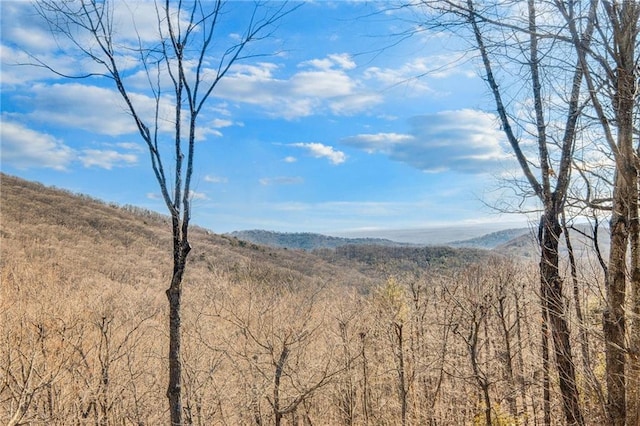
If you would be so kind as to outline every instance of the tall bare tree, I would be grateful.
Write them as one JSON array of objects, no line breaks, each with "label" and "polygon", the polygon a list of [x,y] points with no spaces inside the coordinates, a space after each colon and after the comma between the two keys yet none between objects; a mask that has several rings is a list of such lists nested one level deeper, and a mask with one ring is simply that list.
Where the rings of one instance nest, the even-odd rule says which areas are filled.
[{"label": "tall bare tree", "polygon": [[[555,1],[566,20],[583,67],[595,115],[602,128],[606,150],[612,154],[615,164],[615,175],[613,180],[610,225],[610,248],[606,278],[606,308],[603,319],[603,326],[606,349],[606,373],[608,422],[613,425],[638,424],[640,420],[640,361],[640,330],[638,316],[640,312],[640,227],[638,205],[639,180],[638,173],[639,167],[638,148],[634,148],[634,133],[637,129],[638,95],[639,35],[640,3],[629,1],[602,1],[597,27],[596,38],[591,46],[582,44],[578,34],[577,24],[565,2]],[[627,316],[626,296],[628,279],[631,287],[631,308]],[[632,318],[631,329],[627,337],[627,321]],[[630,252],[630,262],[626,261]]]},{"label": "tall bare tree", "polygon": [[[148,150],[154,175],[171,218],[173,241],[173,269],[170,284],[166,292],[169,303],[169,382],[167,391],[172,425],[182,425],[181,382],[181,308],[182,286],[187,257],[191,249],[188,238],[191,213],[192,179],[199,117],[213,92],[234,64],[249,57],[247,46],[270,35],[275,28],[275,24],[294,9],[285,2],[269,4],[239,4],[235,6],[243,9],[244,28],[238,38],[226,37],[222,23],[229,18],[229,6],[224,0],[175,2],[157,0],[146,13],[155,13],[155,28],[138,27],[132,5],[125,2],[89,0],[62,1],[41,0],[36,3],[36,8],[58,38],[74,52],[95,63],[100,70],[82,75],[66,75],[34,57],[37,64],[67,78],[104,77],[110,79],[124,101],[125,109],[131,116]],[[137,103],[134,89],[128,78],[139,71],[147,80],[151,106]],[[130,38],[124,37],[120,27],[122,14],[129,19],[136,33]],[[153,113],[145,114],[150,106]]]},{"label": "tall bare tree", "polygon": [[[570,35],[553,21],[559,14],[547,3],[533,0],[517,3],[510,2],[434,1],[425,0],[420,3],[430,12],[434,10],[439,14],[432,20],[438,28],[447,27],[466,32],[466,38],[480,55],[484,77],[493,96],[501,127],[523,174],[523,181],[515,184],[527,196],[533,196],[539,201],[541,208],[538,236],[540,251],[540,292],[544,322],[549,321],[565,418],[568,424],[584,425],[584,420],[580,404],[570,337],[567,308],[563,292],[563,279],[559,269],[559,243],[562,230],[560,217],[565,205],[571,172],[571,161],[582,104],[581,94],[583,71],[579,60],[570,47]],[[594,29],[593,22],[595,12],[592,7],[580,16],[586,23],[578,37],[583,45],[588,46]],[[507,84],[501,85],[501,76],[518,79],[518,90],[514,89]],[[527,147],[530,140],[535,142],[535,150]]]}]

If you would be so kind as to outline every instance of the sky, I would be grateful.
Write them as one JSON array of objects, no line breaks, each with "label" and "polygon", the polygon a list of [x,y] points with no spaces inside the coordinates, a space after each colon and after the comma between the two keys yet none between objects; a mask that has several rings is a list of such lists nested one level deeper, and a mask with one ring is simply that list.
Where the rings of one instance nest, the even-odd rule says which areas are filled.
[{"label": "sky", "polygon": [[[200,117],[193,182],[193,223],[220,233],[257,228],[285,232],[315,232],[338,235],[358,232],[374,236],[377,231],[481,225],[490,230],[527,225],[522,215],[500,214],[492,206],[503,205],[507,196],[500,178],[513,173],[514,161],[500,127],[485,83],[479,75],[477,58],[454,35],[424,31],[400,42],[397,35],[413,26],[397,13],[383,10],[389,3],[334,1],[306,2],[280,21],[270,37],[250,47],[251,56],[235,64],[215,89]],[[167,212],[151,169],[149,153],[111,80],[103,78],[65,79],[32,64],[36,58],[64,73],[95,71],[97,66],[69,53],[66,41],[54,37],[28,1],[1,1],[1,172],[123,205],[129,204],[161,212]],[[123,37],[137,33],[152,38],[156,26],[150,2],[121,1],[114,28]],[[253,2],[229,2],[216,41],[224,49],[246,26],[243,16]],[[125,81],[141,109],[154,107],[139,73],[139,63],[131,61]]]}]

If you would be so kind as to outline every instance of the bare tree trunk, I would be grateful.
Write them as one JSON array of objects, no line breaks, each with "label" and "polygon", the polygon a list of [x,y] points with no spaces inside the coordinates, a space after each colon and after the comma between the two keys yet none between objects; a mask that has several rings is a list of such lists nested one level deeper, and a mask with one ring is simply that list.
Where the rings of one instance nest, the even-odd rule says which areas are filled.
[{"label": "bare tree trunk", "polygon": [[503,360],[505,371],[505,378],[509,388],[509,393],[506,398],[509,405],[509,411],[512,416],[517,416],[518,413],[516,399],[516,384],[514,379],[513,364],[512,360],[513,356],[511,345],[511,341],[509,327],[507,323],[507,314],[505,304],[506,294],[500,293],[498,296],[498,317],[503,335],[504,345],[504,351]]},{"label": "bare tree trunk", "polygon": [[558,221],[558,212],[544,215],[541,221],[541,243],[542,253],[540,265],[543,303],[548,311],[551,328],[556,363],[559,376],[559,384],[563,401],[563,408],[568,425],[583,425],[584,421],[580,408],[578,397],[578,392],[570,340],[570,335],[566,315],[565,304],[562,292],[562,279],[559,275],[559,263],[558,250],[561,227]]},{"label": "bare tree trunk", "polygon": [[[542,374],[543,396],[543,420],[545,426],[551,426],[550,391],[549,357],[549,342],[548,311],[545,306],[542,306],[542,316],[541,339],[542,363]],[[543,286],[541,291],[544,291]]]},{"label": "bare tree trunk", "polygon": [[[608,394],[607,405],[609,420],[612,426],[624,426],[626,422],[625,365],[625,322],[624,307],[626,287],[626,260],[627,234],[626,230],[628,211],[623,200],[624,195],[619,189],[614,197],[614,209],[610,223],[611,233],[611,244],[608,269],[607,292],[607,307],[603,314],[603,329],[606,347],[606,379]],[[616,181],[618,185],[621,180],[620,173],[616,173]]]},{"label": "bare tree trunk", "polygon": [[[631,321],[629,333],[630,337],[629,360],[628,364],[627,381],[628,390],[627,397],[627,423],[630,425],[640,425],[640,231],[638,195],[640,192],[640,174],[638,169],[638,165],[635,166],[635,179],[636,177],[635,192],[632,187],[630,215],[631,275],[630,286],[631,284]],[[640,158],[640,151],[637,156]]]},{"label": "bare tree trunk", "polygon": [[339,323],[340,336],[341,340],[344,359],[345,376],[339,389],[338,403],[342,416],[343,421],[345,425],[350,426],[354,424],[356,403],[356,393],[353,381],[353,364],[352,360],[353,358],[350,352],[347,327],[349,322],[340,320]]},{"label": "bare tree trunk", "polygon": [[489,389],[490,384],[485,375],[480,369],[479,360],[478,335],[481,326],[484,321],[486,313],[486,307],[480,306],[478,311],[473,310],[473,317],[468,337],[465,340],[469,354],[470,360],[472,367],[472,371],[482,395],[483,401],[485,406],[484,409],[485,420],[486,426],[490,426],[493,424],[492,419],[492,407]]},{"label": "bare tree trunk", "polygon": [[[608,403],[609,419],[612,426],[622,426],[626,424],[626,396],[625,370],[627,345],[625,340],[626,334],[625,301],[626,294],[627,250],[630,232],[630,220],[638,215],[637,206],[632,200],[637,198],[637,174],[634,162],[633,139],[634,124],[633,119],[636,91],[636,75],[635,43],[638,29],[639,6],[633,2],[625,2],[621,5],[616,3],[611,4],[607,2],[605,8],[614,27],[614,44],[617,50],[616,65],[615,90],[613,105],[618,123],[616,168],[612,215],[610,223],[611,235],[611,244],[609,260],[609,271],[607,283],[607,306],[603,321],[606,344]],[[630,211],[634,203],[637,211]]]},{"label": "bare tree trunk", "polygon": [[[538,159],[540,163],[541,181],[536,178],[514,132],[502,98],[502,93],[494,76],[490,59],[478,21],[473,0],[467,0],[468,16],[483,62],[487,81],[494,96],[498,113],[505,133],[526,178],[532,189],[543,205],[544,209],[539,228],[539,240],[541,251],[540,266],[541,293],[543,309],[547,310],[552,336],[565,417],[569,425],[585,425],[580,407],[564,300],[562,292],[562,280],[559,274],[558,248],[561,231],[559,216],[563,208],[569,181],[571,159],[579,110],[579,95],[583,75],[579,62],[574,71],[570,96],[567,108],[565,130],[562,140],[560,161],[555,172],[551,168],[543,101],[541,90],[541,78],[539,74],[538,41],[535,4],[533,0],[528,0],[528,16],[529,54],[528,63],[531,73],[531,80],[537,130]],[[558,177],[555,189],[551,185],[551,175]]]},{"label": "bare tree trunk", "polygon": [[176,265],[171,285],[171,287],[165,291],[169,302],[169,383],[167,391],[167,397],[169,401],[171,422],[172,426],[182,426],[182,413],[181,390],[182,381],[181,348],[181,301],[182,291],[181,284],[184,266]]},{"label": "bare tree trunk", "polygon": [[573,282],[573,291],[574,303],[578,324],[580,340],[580,345],[582,357],[584,373],[586,375],[588,385],[598,397],[598,404],[601,408],[605,407],[604,395],[599,382],[593,370],[592,366],[589,341],[582,311],[578,283],[578,279],[577,266],[574,252],[568,227],[567,228],[565,214],[563,211],[562,216],[562,226],[565,237],[565,241],[568,253],[572,280]]},{"label": "bare tree trunk", "polygon": [[361,345],[362,368],[363,380],[362,403],[363,406],[364,424],[366,426],[369,424],[370,411],[370,400],[369,379],[368,362],[366,354],[366,349],[365,345],[366,333],[361,331],[359,334]]},{"label": "bare tree trunk", "polygon": [[398,378],[398,396],[401,407],[401,425],[406,425],[407,420],[408,394],[404,357],[404,345],[403,324],[394,321],[393,326],[397,346],[394,351],[396,358],[396,366]]},{"label": "bare tree trunk", "polygon": [[289,353],[289,349],[287,346],[283,346],[283,347],[278,360],[275,366],[276,368],[274,376],[273,402],[274,422],[275,426],[280,426],[282,421],[283,413],[280,406],[280,385],[285,363],[287,359]]},{"label": "bare tree trunk", "polygon": [[516,329],[517,344],[518,366],[519,370],[518,377],[518,387],[519,387],[524,417],[524,422],[525,426],[529,425],[529,419],[527,413],[527,393],[525,375],[525,366],[523,353],[524,349],[522,331],[522,318],[524,314],[522,311],[520,303],[520,296],[517,290],[515,293],[514,301],[516,316],[516,321],[515,325]]},{"label": "bare tree trunk", "polygon": [[[158,39],[148,43],[140,36],[132,42],[120,39],[114,14],[120,2],[81,0],[74,2],[63,2],[52,0],[36,0],[36,9],[49,25],[53,32],[69,39],[80,54],[104,68],[103,74],[73,76],[62,73],[34,57],[38,65],[66,78],[82,78],[101,75],[111,78],[148,149],[152,169],[172,221],[173,247],[173,271],[170,285],[166,292],[169,304],[169,379],[166,394],[168,399],[171,425],[182,426],[181,377],[181,307],[182,285],[187,256],[190,250],[188,239],[190,216],[191,181],[195,151],[196,128],[198,117],[217,85],[235,63],[250,56],[242,56],[246,45],[270,35],[275,23],[298,7],[282,2],[270,10],[257,2],[245,21],[246,27],[239,39],[232,39],[226,47],[218,45],[225,42],[217,36],[220,26],[219,19],[224,13],[225,2],[220,0],[183,2],[155,1],[155,9]],[[135,106],[121,71],[132,71],[132,54],[138,61],[136,70],[146,75],[149,85],[147,93],[155,100],[155,115],[148,121]],[[165,121],[160,112],[164,97],[169,93],[173,94],[174,126],[173,180],[164,170],[166,157],[159,142]],[[221,56],[212,52],[219,47],[223,47]],[[125,57],[127,62],[123,67],[119,60]]]}]

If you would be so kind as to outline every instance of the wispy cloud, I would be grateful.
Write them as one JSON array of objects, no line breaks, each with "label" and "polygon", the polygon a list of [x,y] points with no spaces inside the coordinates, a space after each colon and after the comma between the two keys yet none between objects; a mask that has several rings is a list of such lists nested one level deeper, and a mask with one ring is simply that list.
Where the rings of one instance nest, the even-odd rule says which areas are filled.
[{"label": "wispy cloud", "polygon": [[232,120],[216,118],[211,122],[212,127],[217,128],[222,128],[231,126],[234,124]]},{"label": "wispy cloud", "polygon": [[2,158],[3,162],[19,169],[38,168],[49,168],[59,170],[66,170],[78,162],[87,168],[96,167],[110,170],[115,167],[119,167],[135,165],[138,161],[137,153],[140,148],[138,144],[120,143],[112,144],[126,151],[121,151],[114,149],[97,149],[91,148],[79,150],[75,150],[67,145],[62,140],[55,138],[50,135],[30,129],[22,124],[4,119],[1,127],[2,151]]},{"label": "wispy cloud", "polygon": [[206,182],[217,184],[224,184],[228,183],[228,178],[226,177],[209,175],[205,175],[204,180]]},{"label": "wispy cloud", "polygon": [[19,123],[5,120],[3,116],[2,127],[0,125],[2,145],[2,162],[13,166],[20,169],[36,168],[41,167],[59,170],[66,170],[75,158],[75,154],[72,148],[64,144],[64,142],[45,133],[34,131]]},{"label": "wispy cloud", "polygon": [[377,81],[387,87],[402,86],[407,86],[411,88],[410,95],[417,96],[422,96],[425,92],[438,93],[440,90],[429,84],[429,80],[454,77],[471,78],[478,77],[473,68],[469,68],[466,57],[462,54],[440,54],[414,58],[407,62],[399,64],[397,67],[371,67],[367,68],[364,74],[364,79]]},{"label": "wispy cloud", "polygon": [[137,156],[135,154],[127,153],[121,153],[114,150],[84,149],[78,157],[79,161],[83,164],[84,167],[96,167],[110,170],[114,167],[119,167],[136,164],[138,160]]},{"label": "wispy cloud", "polygon": [[319,58],[308,60],[303,62],[299,65],[300,67],[309,66],[319,69],[323,70],[327,70],[335,68],[346,70],[350,70],[355,68],[356,64],[348,53],[339,53],[337,54],[328,54],[325,58],[317,59]]},{"label": "wispy cloud", "polygon": [[375,134],[361,134],[343,139],[343,143],[355,148],[361,149],[371,154],[372,153],[380,152],[389,154],[393,151],[394,146],[411,141],[415,139],[413,135],[394,133],[379,133]]},{"label": "wispy cloud", "polygon": [[267,177],[259,179],[260,184],[264,186],[279,185],[289,185],[300,184],[304,183],[304,179],[301,177],[288,177],[283,176],[279,177]]},{"label": "wispy cloud", "polygon": [[205,193],[201,192],[197,192],[193,190],[190,190],[189,194],[189,198],[192,200],[206,200],[209,198],[208,197]]},{"label": "wispy cloud", "polygon": [[481,173],[491,171],[509,157],[503,146],[504,137],[497,125],[496,117],[492,114],[470,109],[446,111],[410,118],[411,131],[407,134],[386,133],[370,134],[361,134],[346,138],[342,141],[345,145],[360,149],[370,153],[378,152],[388,155],[391,159],[402,162],[426,172],[436,172],[450,170],[467,173]]},{"label": "wispy cloud", "polygon": [[325,145],[321,143],[295,143],[289,145],[291,146],[305,149],[311,155],[316,158],[327,158],[332,164],[337,165],[345,162],[347,157],[344,152],[335,150],[333,147]]}]

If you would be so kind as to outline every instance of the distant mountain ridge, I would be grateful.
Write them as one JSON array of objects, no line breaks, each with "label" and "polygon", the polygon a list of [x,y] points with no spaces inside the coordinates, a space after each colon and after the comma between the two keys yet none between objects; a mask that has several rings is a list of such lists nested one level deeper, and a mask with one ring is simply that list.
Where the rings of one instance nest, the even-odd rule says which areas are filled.
[{"label": "distant mountain ridge", "polygon": [[272,247],[294,249],[311,250],[325,248],[336,248],[348,245],[376,245],[390,247],[418,247],[431,245],[446,246],[457,248],[471,248],[491,250],[509,243],[511,241],[526,235],[531,231],[526,228],[514,228],[490,233],[466,240],[459,240],[435,244],[422,244],[399,242],[388,239],[363,237],[354,238],[330,236],[316,233],[305,232],[293,233],[262,230],[251,230],[237,231],[227,234],[239,240]]},{"label": "distant mountain ridge", "polygon": [[485,235],[465,240],[453,241],[445,245],[453,247],[480,248],[487,249],[493,249],[508,243],[511,241],[530,234],[531,230],[527,228],[513,228],[489,233]]},{"label": "distant mountain ridge", "polygon": [[257,244],[280,248],[310,250],[322,248],[335,248],[348,245],[374,245],[396,247],[408,247],[417,246],[414,244],[397,242],[386,239],[378,238],[350,238],[330,236],[315,233],[303,232],[280,232],[261,230],[246,230],[242,231],[235,231],[226,235],[234,237],[240,240],[246,241]]}]

